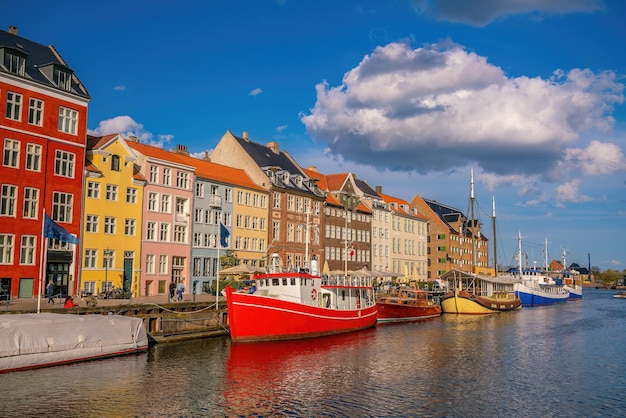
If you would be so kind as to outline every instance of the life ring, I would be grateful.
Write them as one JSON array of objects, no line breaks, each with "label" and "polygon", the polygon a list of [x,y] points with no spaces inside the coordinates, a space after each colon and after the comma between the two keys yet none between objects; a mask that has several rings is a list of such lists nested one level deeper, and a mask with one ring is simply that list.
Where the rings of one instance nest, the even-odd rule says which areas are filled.
[{"label": "life ring", "polygon": [[312,289],[311,292],[311,296],[312,300],[315,300],[317,296],[317,291],[316,289]]}]

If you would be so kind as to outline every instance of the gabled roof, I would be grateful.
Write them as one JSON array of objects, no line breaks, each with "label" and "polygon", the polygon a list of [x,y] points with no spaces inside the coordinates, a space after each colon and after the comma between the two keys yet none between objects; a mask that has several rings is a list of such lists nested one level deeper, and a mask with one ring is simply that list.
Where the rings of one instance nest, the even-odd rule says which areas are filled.
[{"label": "gabled roof", "polygon": [[378,195],[374,189],[372,189],[366,181],[355,178],[355,182],[356,186],[360,189],[363,194],[374,198],[378,197]]},{"label": "gabled roof", "polygon": [[194,167],[188,165],[188,163],[183,160],[183,156],[174,152],[163,149],[158,147],[137,142],[136,141],[128,140],[127,143],[130,148],[143,154],[146,156],[168,162],[183,165],[187,165],[189,170],[192,170]]},{"label": "gabled roof", "polygon": [[233,136],[244,150],[260,168],[274,167],[278,167],[282,170],[287,171],[291,174],[297,174],[304,175],[303,171],[297,166],[286,152],[281,150],[277,153],[273,151],[267,146],[233,135]]},{"label": "gabled roof", "polygon": [[[22,37],[0,29],[0,48],[6,48],[26,56],[25,63],[25,71],[24,78],[63,91],[67,91],[60,88],[42,72],[42,69],[50,65],[56,65],[73,74],[71,82],[71,89],[68,93],[74,94],[85,98],[89,98],[88,92],[76,76],[53,46],[45,46]],[[4,67],[4,59],[0,59],[0,72],[9,73],[6,67]],[[20,77],[19,75],[12,73],[10,74]]]},{"label": "gabled roof", "polygon": [[[411,206],[406,200],[402,199],[392,196],[381,193],[376,194],[381,197],[385,203],[389,204],[390,210],[395,213],[406,216],[410,216],[421,220],[428,221],[427,218],[419,214],[415,214],[411,213]],[[408,208],[408,211],[402,208],[404,207]]]},{"label": "gabled roof", "polygon": [[460,232],[456,230],[451,223],[459,221],[459,216],[466,218],[461,211],[457,209],[447,205],[441,204],[433,200],[422,198],[423,200],[433,212],[434,214],[438,216],[440,220],[446,224],[451,231]]}]

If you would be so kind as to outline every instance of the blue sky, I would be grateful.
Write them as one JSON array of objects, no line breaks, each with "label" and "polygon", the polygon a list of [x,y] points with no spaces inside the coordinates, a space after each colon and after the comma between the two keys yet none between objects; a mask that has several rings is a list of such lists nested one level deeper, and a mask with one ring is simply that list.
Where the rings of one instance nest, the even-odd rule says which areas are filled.
[{"label": "blue sky", "polygon": [[558,259],[565,249],[568,261],[586,266],[589,252],[593,267],[626,269],[626,108],[624,104],[626,25],[626,2],[615,0],[473,0],[305,1],[288,0],[210,1],[124,1],[90,2],[67,0],[61,5],[37,1],[3,3],[0,26],[18,26],[20,36],[57,48],[91,94],[88,127],[94,135],[121,132],[170,149],[182,143],[195,155],[210,151],[227,129],[240,136],[245,130],[255,142],[278,141],[303,167],[316,166],[323,174],[350,171],[387,193],[408,200],[417,194],[469,211],[469,170],[474,168],[478,209],[487,236],[491,237],[491,198],[496,197],[499,264],[512,264],[519,230],[530,262],[541,264],[546,239],[550,259]]}]

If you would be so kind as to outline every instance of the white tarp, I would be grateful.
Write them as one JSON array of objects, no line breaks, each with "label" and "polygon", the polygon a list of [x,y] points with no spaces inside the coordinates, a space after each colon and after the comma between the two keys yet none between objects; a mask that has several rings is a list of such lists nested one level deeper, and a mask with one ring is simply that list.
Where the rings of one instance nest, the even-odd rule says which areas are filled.
[{"label": "white tarp", "polygon": [[36,314],[0,314],[0,372],[72,362],[124,354],[147,350],[148,338],[141,318],[128,317],[116,315],[86,315],[43,313]]}]

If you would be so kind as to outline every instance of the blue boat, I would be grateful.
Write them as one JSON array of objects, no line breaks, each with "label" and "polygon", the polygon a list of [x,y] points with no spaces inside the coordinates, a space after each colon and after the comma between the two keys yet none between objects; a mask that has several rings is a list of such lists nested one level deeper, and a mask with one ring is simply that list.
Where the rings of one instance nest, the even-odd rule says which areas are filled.
[{"label": "blue boat", "polygon": [[520,280],[514,284],[514,289],[518,297],[521,299],[523,307],[530,307],[550,305],[565,302],[570,298],[570,292],[565,287],[561,278],[552,278],[547,274],[547,270],[532,268],[522,269],[522,259],[521,232],[518,236],[518,268],[509,271]]},{"label": "blue boat", "polygon": [[564,287],[569,293],[569,300],[574,301],[578,300],[582,300],[583,292],[582,283],[580,277],[580,273],[575,270],[569,270],[567,266],[567,262],[566,257],[567,252],[564,248],[562,251],[562,260],[563,270],[561,274],[564,282]]}]

